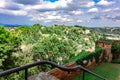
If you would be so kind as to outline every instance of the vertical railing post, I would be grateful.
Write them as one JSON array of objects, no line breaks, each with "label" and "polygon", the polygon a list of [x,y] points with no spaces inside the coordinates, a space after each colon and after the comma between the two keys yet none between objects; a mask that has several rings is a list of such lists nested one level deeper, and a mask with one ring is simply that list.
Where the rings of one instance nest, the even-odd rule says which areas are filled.
[{"label": "vertical railing post", "polygon": [[83,71],[83,73],[82,80],[85,80],[85,71]]},{"label": "vertical railing post", "polygon": [[28,80],[28,69],[25,69],[25,80]]}]

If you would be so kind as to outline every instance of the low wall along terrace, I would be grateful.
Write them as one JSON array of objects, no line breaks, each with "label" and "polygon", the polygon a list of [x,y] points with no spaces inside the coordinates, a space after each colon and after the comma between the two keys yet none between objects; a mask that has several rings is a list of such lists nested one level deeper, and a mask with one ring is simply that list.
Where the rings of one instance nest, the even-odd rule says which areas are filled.
[{"label": "low wall along terrace", "polygon": [[[57,69],[54,69],[48,72],[48,74],[52,75],[53,76],[54,76],[60,80],[70,80],[74,77],[82,73],[82,70],[80,70],[74,71],[69,73],[56,68]],[[93,60],[89,60],[87,65],[85,67],[88,69],[93,68],[96,64],[96,62],[94,58]],[[71,68],[77,66],[76,62],[72,62],[70,63],[65,65],[65,67]],[[105,53],[102,52],[99,58],[99,64],[104,58],[103,59],[104,55],[103,54]]]},{"label": "low wall along terrace", "polygon": [[97,41],[96,44],[97,45],[101,47],[104,51],[104,58],[107,60],[105,61],[111,62],[113,57],[112,53],[111,52],[112,43],[104,41]]}]

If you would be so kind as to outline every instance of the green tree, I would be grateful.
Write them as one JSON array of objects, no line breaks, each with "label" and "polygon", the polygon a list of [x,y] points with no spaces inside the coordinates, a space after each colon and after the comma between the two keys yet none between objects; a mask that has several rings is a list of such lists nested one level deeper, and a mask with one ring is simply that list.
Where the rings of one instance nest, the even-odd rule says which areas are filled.
[{"label": "green tree", "polygon": [[19,28],[15,29],[14,34],[19,36],[22,40],[22,43],[27,44],[32,43],[32,44],[36,42],[40,39],[41,31],[41,25],[37,24],[34,25],[30,27],[26,26],[17,27]]},{"label": "green tree", "polygon": [[8,31],[7,30],[6,31],[4,27],[0,26],[0,65],[2,68],[3,69],[7,69],[11,67],[10,63],[11,64],[13,63],[8,61],[11,61],[12,56],[11,56],[13,51],[14,53],[18,48],[20,43],[20,39]]},{"label": "green tree", "polygon": [[33,50],[34,56],[36,61],[37,60],[51,60],[62,64],[66,62],[65,61],[69,59],[71,57],[75,55],[74,52],[75,54],[75,48],[72,46],[74,46],[71,40],[66,40],[68,41],[64,40],[60,40],[55,36],[49,36],[51,37],[46,37],[44,38],[34,45]]}]

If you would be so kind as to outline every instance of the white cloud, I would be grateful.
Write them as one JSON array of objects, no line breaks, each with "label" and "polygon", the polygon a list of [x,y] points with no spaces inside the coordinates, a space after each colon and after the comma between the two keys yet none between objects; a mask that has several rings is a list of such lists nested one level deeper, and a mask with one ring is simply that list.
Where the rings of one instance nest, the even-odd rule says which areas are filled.
[{"label": "white cloud", "polygon": [[61,16],[57,15],[56,16],[50,15],[46,17],[49,21],[50,20],[61,19]]},{"label": "white cloud", "polygon": [[108,6],[114,4],[115,2],[110,1],[109,3],[107,0],[102,0],[96,4],[103,6]]},{"label": "white cloud", "polygon": [[96,8],[92,8],[88,10],[88,13],[93,13],[98,12],[98,9]]},{"label": "white cloud", "polygon": [[4,8],[5,6],[5,0],[0,0],[0,8]]},{"label": "white cloud", "polygon": [[67,8],[70,3],[72,3],[72,0],[61,0],[57,1],[53,3],[46,1],[41,1],[40,4],[34,5],[29,5],[25,7],[26,10],[30,10],[33,9],[31,10],[35,9],[34,10],[47,9],[56,9],[63,8]]},{"label": "white cloud", "polygon": [[[5,14],[19,16],[26,15],[27,13],[27,11],[23,10],[24,6],[24,5],[16,3],[11,0],[1,0],[0,3],[0,13]],[[12,9],[16,9],[17,10],[12,10]]]},{"label": "white cloud", "polygon": [[58,21],[63,22],[68,22],[73,20],[73,19],[66,17],[62,17],[58,19]]},{"label": "white cloud", "polygon": [[56,11],[48,11],[44,12],[36,12],[41,16],[55,16],[59,13]]},{"label": "white cloud", "polygon": [[[100,17],[96,17],[97,15],[100,16],[101,20],[101,24],[103,21],[104,25],[106,20],[107,23],[108,19],[116,19],[118,20],[119,18],[117,14],[118,14],[120,10],[119,5],[119,0],[100,0],[99,2],[95,3],[94,0],[59,0],[52,3],[50,1],[38,0],[36,1],[38,2],[33,3],[34,0],[27,1],[17,0],[0,0],[0,13],[9,15],[14,16],[22,16],[24,15],[29,23],[34,23],[39,22],[45,24],[56,24],[54,23],[63,24],[73,24],[88,25],[94,25],[99,23],[94,23],[95,19],[100,19],[98,18]],[[117,4],[113,6],[108,6],[113,4]],[[108,14],[111,16],[104,16]],[[103,9],[103,6],[107,6],[109,7],[104,7]],[[112,15],[117,15],[117,17],[116,17]],[[90,19],[93,18],[95,18],[94,19]],[[24,19],[23,22],[24,24]],[[28,16],[28,20],[27,18]],[[91,14],[88,14],[89,13]]]},{"label": "white cloud", "polygon": [[[101,10],[101,12],[107,12],[108,13],[109,12],[109,13],[112,13],[114,15],[113,13],[117,13],[117,10],[118,12],[120,11],[120,8],[117,7],[116,8],[113,7],[113,8],[107,8],[107,9]],[[112,12],[114,12],[112,13]]]},{"label": "white cloud", "polygon": [[8,10],[0,9],[0,13],[11,15],[19,16],[23,15],[22,16],[27,14],[27,12],[22,10],[18,10],[16,11],[12,10]]},{"label": "white cloud", "polygon": [[78,20],[75,22],[84,22],[82,20]]},{"label": "white cloud", "polygon": [[112,10],[119,11],[120,11],[120,8],[117,7]]},{"label": "white cloud", "polygon": [[8,9],[6,8],[9,7],[16,7],[23,8],[24,7],[23,4],[16,3],[11,0],[0,0],[0,8]]},{"label": "white cloud", "polygon": [[87,7],[91,7],[95,5],[95,2],[90,2],[85,5]]},{"label": "white cloud", "polygon": [[46,22],[53,22],[53,21],[61,23],[62,22],[67,22],[74,21],[72,19],[64,17],[58,16],[52,16],[42,17],[38,16],[40,17],[32,17],[31,21],[32,19],[32,21],[43,22],[43,23]]},{"label": "white cloud", "polygon": [[51,11],[49,12],[44,12],[38,13],[35,15],[30,14],[32,15],[28,16],[31,17],[32,22],[33,21],[48,22],[55,21],[64,22],[68,22],[73,20],[70,18],[69,19],[67,14],[67,16],[65,15],[66,16],[62,16],[62,14],[61,14],[56,11]]},{"label": "white cloud", "polygon": [[109,12],[113,10],[110,8],[108,9],[106,9],[101,12]]},{"label": "white cloud", "polygon": [[69,12],[73,14],[75,15],[79,15],[84,13],[83,12],[79,10],[75,10],[73,11]]}]

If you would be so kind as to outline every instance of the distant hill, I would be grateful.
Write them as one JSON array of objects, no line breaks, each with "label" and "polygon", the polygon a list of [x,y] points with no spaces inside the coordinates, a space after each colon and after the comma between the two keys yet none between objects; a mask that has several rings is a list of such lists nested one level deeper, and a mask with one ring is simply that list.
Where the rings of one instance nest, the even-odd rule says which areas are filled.
[{"label": "distant hill", "polygon": [[94,28],[90,28],[90,29],[99,33],[108,34],[115,34],[120,35],[120,27],[92,27]]},{"label": "distant hill", "polygon": [[91,30],[95,31],[100,34],[104,34],[105,35],[107,39],[116,40],[120,40],[120,27],[95,27],[93,28],[88,28]]},{"label": "distant hill", "polygon": [[13,27],[24,26],[28,26],[30,25],[26,25],[16,24],[6,24],[0,23],[0,25],[7,27]]}]

